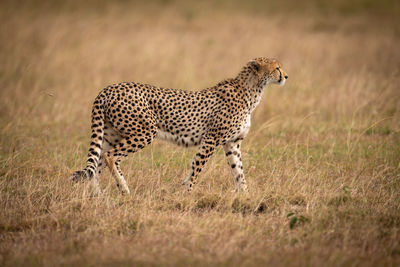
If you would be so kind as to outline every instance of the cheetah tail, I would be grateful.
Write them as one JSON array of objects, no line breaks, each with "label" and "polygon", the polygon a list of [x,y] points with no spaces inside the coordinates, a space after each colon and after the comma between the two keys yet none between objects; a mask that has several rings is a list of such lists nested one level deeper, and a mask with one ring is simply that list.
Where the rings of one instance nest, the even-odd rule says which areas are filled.
[{"label": "cheetah tail", "polygon": [[104,103],[102,97],[99,95],[95,100],[92,108],[91,141],[90,145],[87,159],[86,166],[83,170],[77,171],[71,176],[71,180],[76,181],[87,179],[91,179],[95,175],[99,162],[102,149],[104,130],[104,123],[105,119],[104,112]]}]

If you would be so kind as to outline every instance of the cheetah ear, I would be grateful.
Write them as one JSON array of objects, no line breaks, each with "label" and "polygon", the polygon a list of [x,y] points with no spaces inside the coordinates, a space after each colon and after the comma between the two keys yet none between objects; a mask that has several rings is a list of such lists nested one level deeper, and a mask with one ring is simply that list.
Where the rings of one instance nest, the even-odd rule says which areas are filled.
[{"label": "cheetah ear", "polygon": [[249,65],[257,74],[260,69],[260,65],[256,60],[251,60],[249,63]]}]

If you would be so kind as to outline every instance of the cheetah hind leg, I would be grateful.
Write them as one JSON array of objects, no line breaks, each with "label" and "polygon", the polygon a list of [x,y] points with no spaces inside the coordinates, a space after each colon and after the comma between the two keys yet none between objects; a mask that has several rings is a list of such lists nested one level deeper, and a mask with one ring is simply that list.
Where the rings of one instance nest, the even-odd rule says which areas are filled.
[{"label": "cheetah hind leg", "polygon": [[116,184],[122,194],[130,194],[130,191],[119,165],[120,159],[117,159],[111,155],[105,155],[105,161],[110,170],[110,171],[116,182]]},{"label": "cheetah hind leg", "polygon": [[111,150],[104,154],[104,158],[106,163],[110,170],[113,176],[116,181],[117,186],[122,194],[131,194],[127,184],[120,167],[120,162],[123,157],[127,157],[128,153],[133,153],[143,148],[147,145],[151,143],[154,137],[155,133],[136,142],[135,139],[138,140],[134,136],[128,137],[122,140]]},{"label": "cheetah hind leg", "polygon": [[[83,182],[87,180],[91,180],[90,185],[92,187],[93,191],[93,195],[97,196],[101,195],[102,192],[99,183],[98,178],[106,166],[104,154],[110,150],[115,146],[111,143],[106,139],[105,138],[103,145],[100,157],[99,158],[99,163],[96,172],[93,176],[94,177],[90,177],[89,173],[85,170],[81,170],[77,171],[72,174],[71,179],[74,182]],[[119,141],[118,137],[114,137],[116,141]],[[107,136],[107,130],[104,135]]]}]

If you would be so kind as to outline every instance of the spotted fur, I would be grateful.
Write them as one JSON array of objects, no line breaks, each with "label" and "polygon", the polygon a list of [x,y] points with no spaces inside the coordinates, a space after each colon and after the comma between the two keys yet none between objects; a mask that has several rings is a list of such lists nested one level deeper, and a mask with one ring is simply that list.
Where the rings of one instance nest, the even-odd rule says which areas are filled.
[{"label": "spotted fur", "polygon": [[92,110],[91,141],[86,166],[83,170],[75,172],[72,176],[72,180],[77,181],[87,179],[92,179],[98,188],[97,176],[107,164],[118,186],[122,193],[130,193],[120,167],[121,159],[143,148],[149,144],[156,138],[166,140],[185,147],[194,146],[200,146],[193,160],[190,172],[184,182],[190,191],[197,182],[197,178],[203,167],[218,146],[223,145],[234,180],[236,191],[247,190],[246,181],[244,177],[240,148],[241,142],[249,132],[251,114],[260,101],[264,89],[268,84],[275,83],[283,85],[288,77],[277,60],[265,58],[257,58],[247,63],[235,78],[222,81],[215,86],[198,91],[188,91],[158,87],[134,82],[126,82],[112,85],[103,89],[95,99]]}]

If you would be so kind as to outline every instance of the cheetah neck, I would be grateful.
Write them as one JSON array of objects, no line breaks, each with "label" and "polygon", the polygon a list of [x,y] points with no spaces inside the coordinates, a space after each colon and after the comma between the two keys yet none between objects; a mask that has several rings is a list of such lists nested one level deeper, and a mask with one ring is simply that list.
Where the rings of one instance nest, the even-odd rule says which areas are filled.
[{"label": "cheetah neck", "polygon": [[238,75],[235,79],[239,85],[239,86],[244,92],[244,96],[248,106],[248,109],[252,112],[260,102],[265,86],[260,85],[260,82],[259,77],[254,74],[250,68],[244,68]]}]

